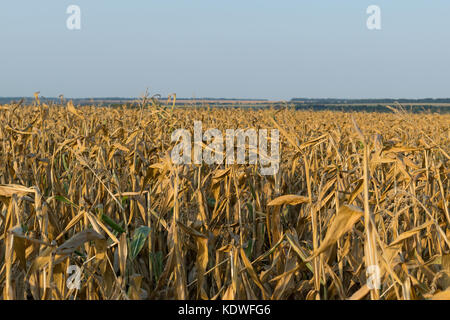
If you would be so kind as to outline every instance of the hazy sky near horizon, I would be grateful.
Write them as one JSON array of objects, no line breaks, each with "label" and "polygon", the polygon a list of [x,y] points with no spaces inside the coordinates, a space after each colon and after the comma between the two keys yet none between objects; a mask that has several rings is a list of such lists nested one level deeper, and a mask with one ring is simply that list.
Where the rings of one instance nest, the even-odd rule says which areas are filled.
[{"label": "hazy sky near horizon", "polygon": [[[86,0],[50,0],[30,1],[17,0],[0,2],[0,96],[32,96],[36,90],[47,97],[63,94],[67,97],[139,97],[148,87],[150,93],[164,95],[175,93],[180,97],[210,97],[288,99],[295,97],[328,98],[401,98],[450,97],[450,1],[446,0],[322,0],[318,1],[304,0],[229,0],[225,1],[197,0],[144,1]],[[365,11],[369,5],[380,5],[382,30],[368,30],[366,26],[368,15]],[[67,7],[73,4],[81,7],[81,30],[70,30],[66,28]]]}]

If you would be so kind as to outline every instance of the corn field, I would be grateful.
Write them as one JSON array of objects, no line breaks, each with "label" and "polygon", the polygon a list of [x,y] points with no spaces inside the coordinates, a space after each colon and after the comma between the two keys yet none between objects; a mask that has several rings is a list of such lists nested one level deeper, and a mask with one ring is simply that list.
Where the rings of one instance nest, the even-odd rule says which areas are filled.
[{"label": "corn field", "polygon": [[[140,108],[111,108],[96,106],[73,107],[72,102],[46,105],[37,98],[34,104],[26,106],[15,104],[0,106],[0,298],[7,300],[53,300],[204,299],[231,300],[235,299],[360,300],[450,299],[450,114],[410,114],[395,106],[390,113],[299,111],[289,109],[174,108],[143,103]],[[202,121],[205,127],[225,130],[231,128],[277,129],[280,133],[280,168],[275,176],[261,176],[256,165],[174,165],[170,158],[172,148],[171,133],[178,128],[192,130],[194,120]]]}]

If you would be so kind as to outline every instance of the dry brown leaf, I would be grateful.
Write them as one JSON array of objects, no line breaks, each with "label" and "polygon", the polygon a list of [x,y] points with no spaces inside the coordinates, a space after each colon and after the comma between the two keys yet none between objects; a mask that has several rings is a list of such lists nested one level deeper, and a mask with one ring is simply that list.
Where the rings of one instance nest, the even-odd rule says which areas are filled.
[{"label": "dry brown leaf", "polygon": [[286,204],[292,205],[296,205],[309,202],[309,198],[304,196],[294,195],[284,195],[274,199],[268,203],[268,206],[280,206]]},{"label": "dry brown leaf", "polygon": [[72,101],[69,101],[67,104],[67,108],[69,112],[78,117],[81,119],[84,119],[84,117],[81,113],[81,112],[77,110],[74,106]]},{"label": "dry brown leaf", "polygon": [[413,236],[421,231],[421,230],[426,228],[435,223],[432,221],[427,221],[427,222],[420,226],[412,229],[403,233],[396,238],[389,246],[390,247],[392,247],[404,240],[408,238]]},{"label": "dry brown leaf", "polygon": [[351,230],[355,223],[358,222],[364,213],[361,209],[355,206],[349,205],[343,205],[339,210],[333,221],[327,231],[326,235],[319,248],[312,255],[308,260],[310,260],[317,256],[326,250],[332,245],[337,242],[338,239],[346,233]]},{"label": "dry brown leaf", "polygon": [[15,194],[19,196],[23,196],[28,194],[31,193],[35,193],[35,190],[24,186],[12,184],[8,184],[4,185],[0,185],[0,196],[7,197],[11,197]]},{"label": "dry brown leaf", "polygon": [[447,291],[442,291],[433,295],[431,298],[431,300],[450,300],[450,290],[445,290]]},{"label": "dry brown leaf", "polygon": [[67,255],[72,254],[75,250],[86,242],[95,240],[104,239],[102,235],[91,229],[87,229],[78,233],[73,236],[63,244],[56,249],[56,253],[62,255]]}]

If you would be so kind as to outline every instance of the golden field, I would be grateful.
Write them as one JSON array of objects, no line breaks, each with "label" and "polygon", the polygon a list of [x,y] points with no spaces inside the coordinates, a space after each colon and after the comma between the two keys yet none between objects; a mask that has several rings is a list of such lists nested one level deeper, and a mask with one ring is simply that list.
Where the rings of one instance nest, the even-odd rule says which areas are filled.
[{"label": "golden field", "polygon": [[[398,109],[391,113],[368,113],[322,112],[265,109],[258,110],[206,108],[170,108],[144,104],[139,108],[73,107],[72,103],[50,106],[38,100],[31,106],[3,105],[0,109],[0,299],[374,299],[450,299],[450,130],[450,114],[408,114]],[[192,129],[194,120],[202,121],[204,128],[233,129],[243,128],[278,129],[280,133],[280,168],[276,176],[261,176],[256,165],[173,165],[170,158],[171,134],[177,128]],[[380,287],[368,285],[370,270],[379,270]],[[67,270],[71,265],[79,268],[80,289],[73,287],[74,274]]]}]

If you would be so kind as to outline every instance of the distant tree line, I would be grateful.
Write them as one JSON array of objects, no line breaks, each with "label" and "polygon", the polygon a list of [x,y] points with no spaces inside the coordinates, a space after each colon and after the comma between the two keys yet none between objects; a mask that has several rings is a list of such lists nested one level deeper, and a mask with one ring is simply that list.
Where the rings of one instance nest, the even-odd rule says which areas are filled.
[{"label": "distant tree line", "polygon": [[419,103],[420,104],[424,103],[425,104],[434,103],[432,104],[446,103],[450,103],[450,98],[442,98],[434,99],[436,98],[413,99],[346,99],[326,98],[322,99],[300,98],[294,98],[290,101],[294,103],[319,104],[387,104],[393,104],[397,102],[403,104],[413,103],[415,104]]}]

